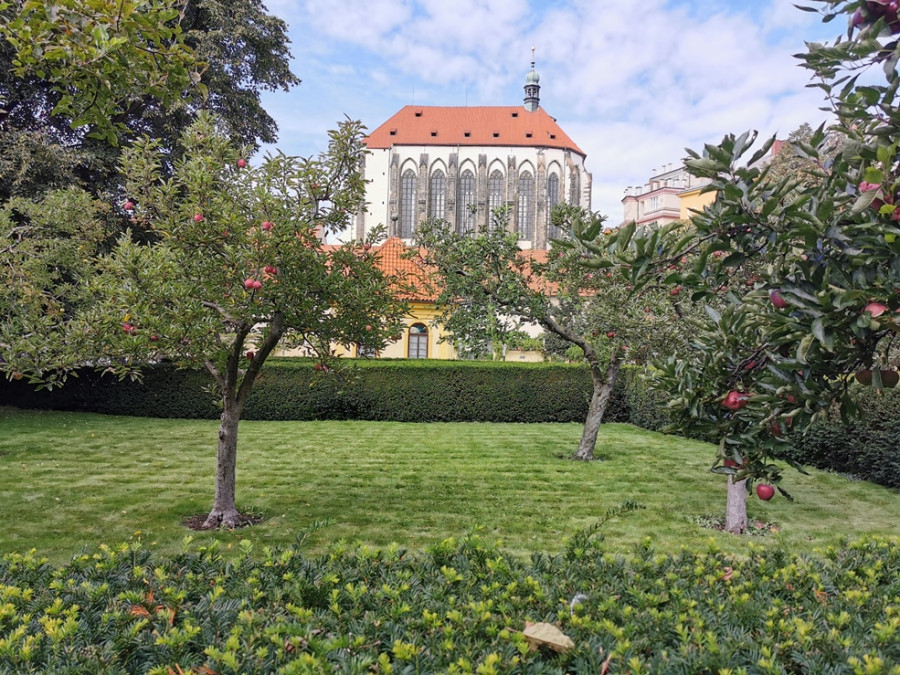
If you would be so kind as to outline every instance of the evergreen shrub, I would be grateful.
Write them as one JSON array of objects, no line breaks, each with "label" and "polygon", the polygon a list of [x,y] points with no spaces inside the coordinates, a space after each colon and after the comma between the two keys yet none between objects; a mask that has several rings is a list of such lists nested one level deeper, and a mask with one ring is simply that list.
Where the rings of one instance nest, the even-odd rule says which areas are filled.
[{"label": "evergreen shrub", "polygon": [[856,477],[890,487],[900,488],[900,390],[887,390],[880,392],[870,387],[854,384],[853,393],[862,413],[859,418],[849,422],[843,422],[836,413],[828,420],[814,424],[805,435],[791,435],[790,448],[782,452],[783,456],[801,464],[852,475]]},{"label": "evergreen shrub", "polygon": [[[277,359],[266,365],[254,388],[243,417],[250,420],[360,419],[415,422],[446,421],[475,422],[584,422],[591,393],[590,375],[585,367],[562,364],[446,361],[351,361],[326,376],[316,372],[311,361],[303,359]],[[0,382],[0,403],[24,408],[53,409],[155,417],[215,418],[218,414],[212,389],[213,380],[204,372],[178,370],[166,363],[146,370],[142,382],[122,381],[86,368],[59,389],[37,391],[23,381]],[[628,421],[624,399],[624,387],[621,383],[615,390],[607,421]]]},{"label": "evergreen shrub", "polygon": [[[165,557],[146,550],[138,540],[75,557],[71,563],[55,569],[33,553],[5,555],[0,561],[0,672],[282,673],[727,673],[896,673],[900,659],[899,542],[867,539],[814,556],[791,555],[778,547],[756,547],[749,556],[735,557],[713,548],[659,556],[646,544],[627,557],[605,553],[596,538],[576,535],[560,555],[534,554],[529,560],[507,555],[473,534],[460,542],[449,539],[422,553],[395,547],[379,550],[343,543],[320,557],[310,558],[297,548],[255,550],[246,540],[226,559],[214,544]],[[543,645],[532,650],[524,634],[527,622],[554,623],[575,645],[561,654]]]}]

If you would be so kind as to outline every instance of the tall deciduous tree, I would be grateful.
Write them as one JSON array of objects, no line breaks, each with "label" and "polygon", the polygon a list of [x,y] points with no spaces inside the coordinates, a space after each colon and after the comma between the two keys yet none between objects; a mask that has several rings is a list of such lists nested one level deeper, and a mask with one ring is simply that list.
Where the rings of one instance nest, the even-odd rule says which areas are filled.
[{"label": "tall deciduous tree", "polygon": [[286,89],[300,82],[289,67],[290,56],[284,21],[268,14],[259,0],[232,3],[219,0],[142,0],[86,2],[82,0],[52,4],[20,0],[0,6],[0,200],[15,196],[35,196],[54,188],[77,185],[96,193],[115,190],[121,147],[143,135],[160,139],[169,150],[176,153],[180,136],[201,108],[215,112],[226,132],[248,146],[275,142],[276,124],[260,105],[260,91]]},{"label": "tall deciduous tree", "polygon": [[[205,525],[235,526],[240,517],[234,501],[238,424],[261,367],[277,347],[302,347],[321,358],[320,369],[326,373],[334,344],[361,345],[375,351],[397,331],[406,306],[395,299],[392,287],[399,281],[384,275],[371,248],[360,243],[326,248],[319,239],[323,233],[343,229],[364,199],[364,182],[358,170],[363,151],[360,124],[348,121],[332,134],[328,151],[316,159],[298,159],[281,155],[270,157],[257,168],[247,166],[241,153],[217,132],[213,118],[204,116],[185,133],[183,159],[176,161],[171,178],[164,178],[158,141],[142,141],[123,153],[123,167],[133,228],[152,230],[158,243],[139,246],[131,236],[122,236],[107,254],[79,261],[79,232],[102,236],[101,207],[73,191],[53,194],[39,203],[28,202],[28,228],[60,222],[72,224],[61,238],[73,262],[62,280],[51,264],[35,265],[38,275],[30,273],[29,252],[40,250],[41,240],[31,241],[32,230],[12,228],[12,235],[0,237],[0,246],[11,254],[0,275],[8,307],[16,308],[0,342],[0,370],[48,383],[62,378],[67,370],[87,363],[123,375],[136,373],[144,364],[166,358],[184,367],[205,367],[221,394],[222,414],[218,437],[215,499]],[[6,224],[22,214],[4,212]],[[84,253],[91,254],[94,247],[87,241]]]},{"label": "tall deciduous tree", "polygon": [[[792,174],[772,181],[769,168],[759,169],[755,162],[770,150],[772,139],[750,156],[756,135],[727,136],[721,144],[690,155],[687,165],[694,175],[710,178],[717,201],[693,219],[693,229],[664,228],[627,240],[619,235],[610,241],[610,251],[630,266],[634,284],[659,283],[689,287],[697,300],[709,298],[725,285],[730,306],[699,325],[694,347],[681,362],[666,363],[663,383],[672,390],[676,424],[681,430],[719,441],[719,471],[741,480],[777,482],[781,474],[772,461],[784,436],[800,432],[837,402],[846,416],[857,414],[848,386],[856,370],[861,380],[881,389],[897,381],[896,343],[900,332],[900,212],[897,208],[900,175],[896,138],[900,135],[900,109],[897,104],[900,17],[894,3],[823,0],[807,10],[820,10],[827,21],[844,15],[850,24],[846,37],[831,44],[813,44],[799,58],[811,72],[837,115],[829,134],[844,137],[836,150],[823,127],[793,147],[820,168],[819,180],[801,186]],[[727,285],[735,271],[755,263],[756,279],[749,289]],[[886,81],[857,83],[861,72],[871,72],[879,66]],[[667,262],[689,256],[690,268],[669,274]]]},{"label": "tall deciduous tree", "polygon": [[[598,432],[621,366],[627,361],[641,363],[679,339],[680,332],[675,328],[678,318],[671,300],[678,296],[650,288],[644,289],[639,302],[624,302],[631,290],[621,276],[587,269],[580,263],[586,249],[576,245],[559,246],[548,252],[520,251],[515,237],[507,228],[502,211],[490,231],[474,235],[457,233],[444,222],[428,222],[419,227],[415,235],[422,259],[436,271],[440,322],[454,336],[477,340],[496,339],[499,328],[504,323],[517,329],[522,321],[540,326],[543,330],[580,349],[592,377],[592,395],[582,436],[572,459],[593,460]],[[561,208],[559,217],[580,231],[585,229],[600,230],[602,219],[578,208]]]}]

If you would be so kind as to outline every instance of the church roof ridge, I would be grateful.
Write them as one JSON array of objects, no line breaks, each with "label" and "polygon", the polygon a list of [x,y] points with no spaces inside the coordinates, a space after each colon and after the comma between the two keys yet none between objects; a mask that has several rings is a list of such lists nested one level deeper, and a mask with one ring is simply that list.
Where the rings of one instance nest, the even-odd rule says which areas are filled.
[{"label": "church roof ridge", "polygon": [[366,137],[365,142],[369,149],[387,149],[397,145],[486,146],[545,147],[570,150],[585,158],[584,153],[543,108],[531,111],[521,106],[442,106],[406,105]]}]

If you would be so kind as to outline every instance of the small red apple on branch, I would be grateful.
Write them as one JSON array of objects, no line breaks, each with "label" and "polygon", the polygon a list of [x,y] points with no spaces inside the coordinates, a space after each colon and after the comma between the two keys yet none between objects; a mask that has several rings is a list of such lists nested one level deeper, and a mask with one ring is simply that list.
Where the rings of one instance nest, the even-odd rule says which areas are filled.
[{"label": "small red apple on branch", "polygon": [[267,221],[263,221],[261,225],[262,230],[267,231],[267,232],[272,230],[274,226],[273,222]]},{"label": "small red apple on branch", "polygon": [[134,204],[131,200],[127,201],[123,204],[123,208],[127,211],[132,211],[134,208]]},{"label": "small red apple on branch", "polygon": [[193,217],[194,222],[199,223],[203,221],[204,217],[201,213],[197,212]]},{"label": "small red apple on branch", "polygon": [[721,402],[722,407],[732,411],[736,411],[745,407],[749,398],[749,394],[742,392],[731,390]]},{"label": "small red apple on branch", "polygon": [[778,309],[782,309],[788,306],[788,303],[784,299],[780,293],[780,289],[776,289],[771,291],[769,295],[771,303]]},{"label": "small red apple on branch", "polygon": [[245,168],[247,165],[247,161],[242,158],[237,160],[236,165],[239,168]]},{"label": "small red apple on branch", "polygon": [[767,501],[771,500],[775,493],[775,489],[772,485],[761,483],[756,486],[756,492],[760,500]]}]

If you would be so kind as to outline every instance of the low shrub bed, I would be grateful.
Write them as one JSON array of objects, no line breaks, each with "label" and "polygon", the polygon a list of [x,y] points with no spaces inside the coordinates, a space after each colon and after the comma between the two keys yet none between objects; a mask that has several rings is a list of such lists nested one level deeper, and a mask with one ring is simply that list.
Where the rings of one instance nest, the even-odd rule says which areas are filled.
[{"label": "low shrub bed", "polygon": [[[600,673],[713,672],[900,673],[900,543],[866,539],[815,557],[797,557],[777,549],[755,549],[748,558],[736,558],[714,549],[660,556],[645,545],[630,558],[604,553],[587,531],[575,537],[560,556],[534,554],[529,561],[506,555],[473,535],[458,543],[450,539],[422,553],[344,545],[321,557],[308,558],[297,548],[253,550],[247,541],[228,559],[214,546],[163,558],[144,549],[139,541],[78,556],[65,567],[53,568],[32,554],[5,556],[0,564],[0,672],[301,673]],[[543,645],[531,650],[523,631],[529,621],[555,624],[575,645],[562,653]]]}]

